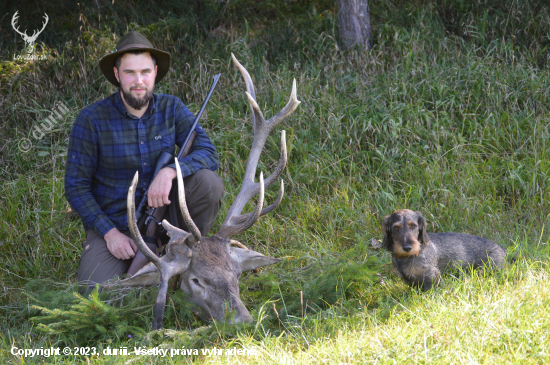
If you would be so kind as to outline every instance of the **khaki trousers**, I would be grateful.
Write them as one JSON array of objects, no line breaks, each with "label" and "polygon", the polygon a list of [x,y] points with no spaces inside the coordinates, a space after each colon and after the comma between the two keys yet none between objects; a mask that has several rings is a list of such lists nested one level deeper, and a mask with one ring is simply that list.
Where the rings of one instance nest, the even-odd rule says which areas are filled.
[{"label": "khaki trousers", "polygon": [[[186,201],[191,217],[203,236],[207,235],[220,209],[224,190],[223,181],[214,171],[203,169],[184,179],[185,195]],[[126,273],[133,259],[125,260],[118,259],[111,254],[107,247],[106,242],[93,228],[86,232],[86,237],[79,263],[78,278],[79,283],[87,286],[88,291],[94,288],[96,283],[102,283],[108,280]],[[171,203],[163,218],[168,220],[173,225],[182,229],[187,230],[180,212],[177,193],[177,180],[173,179],[169,199]],[[130,230],[121,230],[121,232],[131,238]],[[167,241],[165,236],[163,241]]]}]

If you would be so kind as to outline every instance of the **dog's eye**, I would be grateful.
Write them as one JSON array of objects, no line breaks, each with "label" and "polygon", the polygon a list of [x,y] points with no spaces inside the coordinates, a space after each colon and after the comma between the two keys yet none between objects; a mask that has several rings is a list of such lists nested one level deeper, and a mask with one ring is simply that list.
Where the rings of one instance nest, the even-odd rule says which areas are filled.
[{"label": "dog's eye", "polygon": [[399,231],[400,227],[398,226],[396,226],[392,228],[396,231]]}]

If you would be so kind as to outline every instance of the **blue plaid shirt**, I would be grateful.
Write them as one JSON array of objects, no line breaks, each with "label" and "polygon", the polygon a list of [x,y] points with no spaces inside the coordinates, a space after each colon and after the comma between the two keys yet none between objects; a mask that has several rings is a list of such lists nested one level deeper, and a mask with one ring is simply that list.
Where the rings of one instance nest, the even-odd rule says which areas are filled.
[{"label": "blue plaid shirt", "polygon": [[[101,237],[113,228],[127,229],[127,194],[135,172],[139,170],[139,179],[135,202],[139,202],[152,180],[156,161],[161,151],[175,154],[175,144],[181,147],[194,121],[195,117],[179,98],[170,95],[154,94],[145,113],[140,119],[128,113],[125,108],[119,90],[105,99],[87,107],[78,114],[70,133],[65,176],[65,196],[71,206],[79,215],[86,230],[94,228]],[[191,175],[201,169],[216,170],[220,164],[216,149],[202,127],[198,124],[195,129],[196,135],[190,154],[179,162],[184,177]]]}]

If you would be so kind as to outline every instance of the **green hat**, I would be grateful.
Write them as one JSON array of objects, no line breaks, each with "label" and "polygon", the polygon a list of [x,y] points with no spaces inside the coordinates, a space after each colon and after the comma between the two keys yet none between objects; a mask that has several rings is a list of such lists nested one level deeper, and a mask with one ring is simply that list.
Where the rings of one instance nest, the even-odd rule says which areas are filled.
[{"label": "green hat", "polygon": [[171,57],[169,53],[155,49],[153,46],[143,35],[136,31],[131,31],[122,37],[117,44],[115,52],[105,56],[99,60],[99,65],[100,69],[110,83],[117,87],[121,86],[115,76],[113,68],[118,57],[126,52],[138,50],[147,51],[154,55],[158,69],[155,81],[157,84],[166,75],[169,69]]}]

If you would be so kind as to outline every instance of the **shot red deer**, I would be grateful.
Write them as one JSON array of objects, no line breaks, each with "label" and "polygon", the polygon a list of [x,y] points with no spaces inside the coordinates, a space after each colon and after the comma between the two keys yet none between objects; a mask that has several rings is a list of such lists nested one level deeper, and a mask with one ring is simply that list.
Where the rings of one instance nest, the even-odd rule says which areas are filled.
[{"label": "shot red deer", "polygon": [[[235,312],[230,322],[237,323],[253,320],[240,298],[238,281],[242,272],[277,263],[280,259],[265,256],[255,251],[232,245],[233,241],[230,237],[246,231],[257,221],[259,217],[272,211],[279,205],[283,198],[284,188],[282,179],[279,194],[275,202],[263,209],[264,190],[277,180],[285,168],[287,160],[285,130],[281,134],[281,152],[279,162],[271,175],[264,180],[262,172],[259,177],[259,182],[254,182],[258,161],[268,136],[273,128],[293,112],[300,103],[296,97],[296,80],[293,81],[292,91],[287,105],[273,117],[266,121],[257,103],[252,79],[246,69],[232,56],[233,61],[243,76],[246,87],[246,95],[250,104],[254,132],[254,136],[240,192],[234,200],[220,229],[216,234],[203,238],[190,217],[185,201],[183,180],[176,160],[180,209],[190,233],[170,225],[165,219],[162,223],[170,238],[165,255],[159,258],[145,244],[137,228],[135,216],[135,191],[138,180],[137,171],[128,193],[128,219],[134,240],[138,247],[151,262],[130,278],[120,281],[121,286],[145,286],[160,285],[154,309],[153,329],[158,329],[162,327],[169,278],[179,275],[180,279],[178,286],[187,294],[189,300],[199,308],[201,317],[207,319],[224,320],[230,311]],[[243,209],[248,201],[256,195],[259,195],[254,212],[242,214]]]}]

